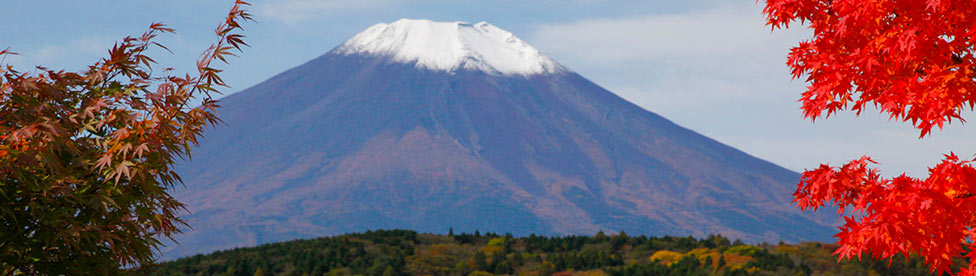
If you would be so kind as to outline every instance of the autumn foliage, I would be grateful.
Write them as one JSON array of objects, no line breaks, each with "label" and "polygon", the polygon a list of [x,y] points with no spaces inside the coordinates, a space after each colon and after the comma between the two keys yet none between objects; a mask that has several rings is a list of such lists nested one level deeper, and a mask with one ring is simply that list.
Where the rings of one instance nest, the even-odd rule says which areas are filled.
[{"label": "autumn foliage", "polygon": [[[811,119],[826,117],[848,108],[858,114],[870,107],[878,108],[893,119],[909,122],[925,137],[934,127],[941,128],[954,120],[962,121],[961,112],[966,108],[972,109],[976,103],[976,2],[969,0],[889,0],[867,1],[843,0],[768,0],[763,11],[772,28],[786,28],[798,22],[813,30],[814,37],[792,49],[787,63],[795,78],[804,78],[809,85],[801,99],[804,116]],[[968,251],[976,241],[976,172],[971,161],[949,153],[942,162],[931,169],[928,178],[918,179],[904,175],[888,179],[881,177],[879,170],[868,167],[874,162],[867,156],[838,168],[822,165],[817,169],[805,172],[794,197],[800,208],[817,208],[831,202],[841,208],[847,222],[837,236],[841,246],[835,253],[844,258],[858,257],[867,252],[877,259],[901,255],[919,254],[936,273],[954,272],[976,276],[972,260],[976,255]],[[964,258],[967,263],[953,270],[956,258]]]},{"label": "autumn foliage", "polygon": [[[173,75],[171,69],[154,70],[155,61],[145,54],[151,48],[166,48],[154,41],[157,35],[173,31],[159,23],[152,24],[147,32],[138,37],[127,37],[113,46],[106,57],[82,72],[68,72],[39,67],[32,73],[20,73],[7,64],[0,68],[0,216],[0,274],[43,274],[47,275],[116,274],[120,268],[150,264],[161,238],[170,238],[184,225],[178,214],[184,206],[166,192],[181,182],[173,167],[175,161],[188,157],[203,130],[219,121],[215,112],[218,103],[210,96],[225,84],[218,75],[221,71],[210,66],[214,60],[222,60],[243,45],[239,22],[251,18],[241,7],[248,4],[238,0],[216,31],[218,41],[202,54],[194,74]],[[0,56],[12,54],[4,49]]]}]

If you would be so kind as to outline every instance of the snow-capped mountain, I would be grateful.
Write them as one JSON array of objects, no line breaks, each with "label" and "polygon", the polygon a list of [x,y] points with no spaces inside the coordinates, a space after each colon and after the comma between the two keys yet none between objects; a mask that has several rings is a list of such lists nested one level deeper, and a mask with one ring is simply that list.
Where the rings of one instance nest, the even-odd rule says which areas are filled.
[{"label": "snow-capped mountain", "polygon": [[526,75],[531,74],[556,73],[563,70],[562,66],[542,54],[536,49],[510,33],[485,22],[474,24],[463,22],[435,22],[427,20],[418,20],[402,19],[390,24],[379,23],[356,35],[337,48],[335,52],[339,54],[364,54],[390,58],[396,61],[407,63],[415,63],[418,68],[451,72],[460,69],[482,70],[489,73]]},{"label": "snow-capped mountain", "polygon": [[167,258],[239,246],[381,228],[404,228],[433,232],[482,230],[519,235],[593,233],[602,230],[654,235],[706,235],[714,232],[749,241],[828,240],[834,231],[832,220],[801,213],[789,202],[799,175],[682,127],[621,98],[557,63],[509,33],[486,23],[436,22],[421,20],[404,20],[370,27],[328,53],[245,90],[222,99],[221,117],[227,124],[207,132],[192,160],[179,168],[187,189],[173,192],[193,213],[186,218],[193,228],[177,238],[181,245],[163,249]]}]

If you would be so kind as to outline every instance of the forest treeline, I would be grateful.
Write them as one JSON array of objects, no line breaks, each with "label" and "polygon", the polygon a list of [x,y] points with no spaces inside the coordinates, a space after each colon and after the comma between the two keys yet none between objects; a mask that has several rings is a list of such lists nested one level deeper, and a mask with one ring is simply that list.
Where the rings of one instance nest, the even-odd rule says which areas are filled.
[{"label": "forest treeline", "polygon": [[419,233],[407,230],[379,230],[331,237],[273,243],[255,247],[227,250],[160,263],[151,269],[151,275],[449,275],[758,275],[930,275],[920,259],[899,257],[889,261],[868,259],[838,261],[832,254],[837,245],[812,242],[749,245],[715,234],[704,238],[630,236],[623,232],[609,235],[601,232],[593,236],[544,237],[540,236],[517,237],[481,232],[443,235]]}]

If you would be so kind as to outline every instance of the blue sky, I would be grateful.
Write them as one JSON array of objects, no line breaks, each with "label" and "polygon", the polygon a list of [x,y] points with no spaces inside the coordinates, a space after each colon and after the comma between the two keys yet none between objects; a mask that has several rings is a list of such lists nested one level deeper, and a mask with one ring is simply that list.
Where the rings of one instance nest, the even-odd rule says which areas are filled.
[{"label": "blue sky", "polygon": [[[477,1],[465,0],[433,1],[379,0],[254,0],[251,9],[258,22],[244,26],[250,48],[228,67],[224,77],[233,88],[226,92],[239,91],[328,51],[356,33],[376,23],[405,18],[423,18],[441,21],[488,22],[513,33],[564,65],[634,103],[717,140],[798,172],[826,162],[836,165],[869,154],[890,177],[905,171],[914,176],[926,176],[926,169],[951,150],[966,158],[976,153],[975,128],[955,123],[925,139],[918,140],[918,132],[905,123],[888,121],[886,117],[870,111],[857,118],[849,112],[814,123],[802,118],[797,101],[805,83],[792,80],[785,65],[787,50],[811,33],[802,29],[771,32],[763,23],[760,3],[751,0],[733,1],[705,0],[696,1],[522,0]],[[160,41],[176,53],[160,52],[154,56],[165,66],[192,70],[195,57],[213,40],[212,31],[233,0],[114,1],[106,0],[78,1],[38,0],[8,2],[0,13],[0,48],[8,47],[21,54],[5,60],[23,71],[36,65],[77,70],[103,56],[113,42],[127,35],[138,35],[153,21],[161,21],[176,29],[178,34],[164,36]]]}]

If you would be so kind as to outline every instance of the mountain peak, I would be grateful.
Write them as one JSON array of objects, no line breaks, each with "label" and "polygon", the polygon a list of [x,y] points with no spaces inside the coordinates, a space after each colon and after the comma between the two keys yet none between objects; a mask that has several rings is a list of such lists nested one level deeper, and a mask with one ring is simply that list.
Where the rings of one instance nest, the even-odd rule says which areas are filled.
[{"label": "mountain peak", "polygon": [[463,69],[479,70],[494,74],[513,75],[525,75],[554,73],[565,71],[563,67],[509,32],[485,22],[473,24],[465,22],[438,22],[427,20],[401,19],[392,23],[383,23],[377,24],[354,36],[333,51],[342,54],[362,54],[387,56],[398,62],[409,63],[416,62],[417,67],[431,70],[452,71]]}]

